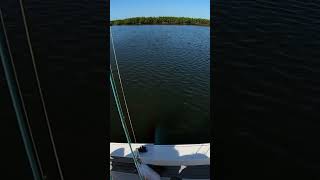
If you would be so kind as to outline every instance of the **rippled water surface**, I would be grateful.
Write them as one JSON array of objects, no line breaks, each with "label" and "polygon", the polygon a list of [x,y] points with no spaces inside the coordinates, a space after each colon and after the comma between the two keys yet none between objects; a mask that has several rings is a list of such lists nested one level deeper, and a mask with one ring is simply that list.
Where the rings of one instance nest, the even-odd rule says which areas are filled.
[{"label": "rippled water surface", "polygon": [[[197,143],[209,141],[209,111],[210,69],[209,65],[210,55],[210,27],[192,26],[156,25],[144,25],[142,26],[113,26],[112,31],[114,38],[114,43],[122,79],[124,86],[132,121],[138,141],[143,142],[170,143]],[[121,142],[125,141],[123,132],[117,112],[115,110],[115,103],[111,94],[111,137],[111,141]],[[110,49],[111,62],[114,70],[115,68],[113,51]]]},{"label": "rippled water surface", "polygon": [[[216,2],[215,37],[213,41],[216,45],[214,48],[217,64],[213,69],[214,91],[214,100],[215,138],[220,141],[215,147],[219,149],[218,158],[222,158],[224,163],[216,166],[225,168],[216,172],[224,171],[221,179],[248,179],[253,179],[265,177],[265,179],[292,179],[292,177],[303,179],[319,179],[320,151],[320,146],[317,142],[319,138],[320,76],[320,36],[319,32],[320,26],[320,3],[316,1],[299,1],[293,0],[271,1],[262,0],[252,1],[243,1],[231,0]],[[247,163],[243,167],[243,162]]]}]

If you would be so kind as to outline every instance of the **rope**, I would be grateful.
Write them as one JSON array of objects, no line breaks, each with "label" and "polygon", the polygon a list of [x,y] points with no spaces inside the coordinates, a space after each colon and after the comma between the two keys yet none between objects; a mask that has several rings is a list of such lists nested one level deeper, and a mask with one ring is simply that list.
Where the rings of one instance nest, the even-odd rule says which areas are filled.
[{"label": "rope", "polygon": [[24,27],[25,27],[28,44],[32,60],[34,70],[38,88],[45,116],[46,121],[48,128],[49,134],[53,149],[55,158],[56,158],[57,165],[61,180],[64,180],[60,164],[59,160],[55,146],[53,135],[51,130],[51,126],[49,121],[45,103],[44,98],[42,93],[42,89],[41,87],[39,78],[36,65],[33,51],[28,28],[25,14],[24,7],[22,0],[19,0],[21,9],[21,12],[23,17]]},{"label": "rope", "polygon": [[34,149],[37,162],[39,164],[39,168],[41,175],[42,176],[43,176],[43,172],[41,162],[40,163],[38,152],[34,142],[33,135],[30,124],[28,116],[26,109],[25,104],[20,86],[19,80],[18,80],[16,71],[15,67],[11,50],[10,45],[8,38],[4,20],[3,15],[1,10],[0,8],[0,13],[3,30],[4,34],[8,49],[10,59],[13,71],[13,75],[15,79],[18,91],[18,92],[22,107],[25,117],[27,123],[26,123],[30,134],[30,138]]},{"label": "rope", "polygon": [[126,110],[128,117],[131,128],[133,134],[134,142],[137,143],[136,138],[133,127],[129,111],[127,104],[126,97],[124,91],[124,89],[122,83],[121,77],[120,75],[118,63],[115,49],[114,44],[112,32],[111,27],[110,28],[110,34],[112,35],[110,35],[112,43],[113,50],[115,59],[116,67],[117,67],[117,71],[119,78],[120,85],[123,97],[124,97],[124,101],[126,109]]},{"label": "rope", "polygon": [[138,173],[139,176],[141,180],[143,180],[143,178],[140,172],[139,167],[138,161],[136,155],[133,150],[131,145],[131,141],[128,129],[127,128],[125,121],[125,119],[121,106],[120,101],[115,84],[115,83],[112,71],[111,64],[110,66],[110,80],[112,89],[116,103],[117,107],[121,122],[123,128],[125,133],[126,138],[130,148],[130,150],[133,156],[134,163],[137,169]]},{"label": "rope", "polygon": [[[17,94],[17,82],[13,80],[16,79],[16,74],[12,72],[13,70],[13,65],[11,60],[11,66],[9,65],[10,63],[4,50],[5,48],[6,50],[6,45],[1,42],[0,43],[0,58],[3,65],[4,71],[5,76],[7,81],[9,91],[12,101],[13,105],[16,115],[18,123],[18,125],[22,138],[25,148],[27,156],[29,161],[33,176],[35,180],[40,180],[42,175],[38,173],[40,168],[36,162],[33,151],[34,150],[32,146],[30,141],[30,137],[28,133],[21,107],[22,104],[21,99],[18,98]],[[1,40],[4,38],[7,40],[4,23],[1,10],[0,8],[1,16],[1,20],[4,33],[3,34],[5,37],[4,36],[3,38],[1,33]],[[9,51],[9,46],[7,43],[7,47]]]}]

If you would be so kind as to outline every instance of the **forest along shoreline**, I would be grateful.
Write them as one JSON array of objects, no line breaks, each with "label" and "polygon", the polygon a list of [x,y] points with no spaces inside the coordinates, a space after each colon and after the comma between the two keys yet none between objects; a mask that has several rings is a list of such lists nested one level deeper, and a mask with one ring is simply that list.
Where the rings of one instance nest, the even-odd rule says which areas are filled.
[{"label": "forest along shoreline", "polygon": [[191,25],[206,26],[210,26],[210,20],[208,19],[198,18],[178,17],[172,17],[166,16],[162,17],[137,17],[122,19],[109,21],[111,26],[114,25]]}]

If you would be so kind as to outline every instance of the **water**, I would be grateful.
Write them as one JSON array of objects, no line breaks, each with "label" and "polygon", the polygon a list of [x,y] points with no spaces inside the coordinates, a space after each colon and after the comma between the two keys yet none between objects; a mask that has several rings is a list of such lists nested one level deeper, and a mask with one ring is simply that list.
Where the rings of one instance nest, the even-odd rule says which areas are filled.
[{"label": "water", "polygon": [[[211,41],[214,45],[213,75],[214,87],[213,108],[215,147],[217,163],[215,167],[218,176],[222,175],[222,179],[273,179],[297,177],[301,179],[319,179],[320,156],[319,135],[320,79],[319,48],[320,36],[319,32],[320,3],[316,1],[299,1],[293,0],[271,1],[262,0],[252,1],[228,0],[230,1],[214,1],[214,36]],[[96,33],[105,22],[105,1],[80,1],[69,2],[37,1],[25,1],[35,52],[39,60],[39,69],[48,103],[49,115],[55,130],[56,143],[64,168],[64,172],[72,179],[89,179],[98,174],[99,161],[104,155],[99,156],[98,149],[104,154],[105,134],[93,135],[93,132],[101,132],[100,119],[106,119],[96,111],[89,116],[84,113],[98,108],[105,109],[105,90],[101,88],[102,93],[96,93],[96,97],[91,100],[94,95],[89,95],[89,87],[97,86],[95,81],[105,69],[104,52],[109,51],[103,43],[107,37],[104,32]],[[36,120],[38,113],[32,105],[37,93],[28,75],[33,71],[25,38],[18,1],[1,1],[4,12],[15,57],[19,62],[17,68],[30,110],[32,120]],[[0,113],[2,125],[8,131],[3,136],[6,153],[2,154],[7,157],[5,163],[9,170],[15,170],[28,167],[16,122],[14,113],[9,105],[11,101],[8,94],[1,85],[1,112],[11,112],[10,117],[4,115],[10,113]],[[139,108],[148,99],[142,98],[134,102],[126,84],[129,106],[132,112],[132,121],[150,122],[156,118],[146,121],[136,120],[133,107]],[[140,125],[142,130],[137,139],[153,141],[154,132],[141,123],[134,126],[138,134]],[[127,67],[120,63],[129,60],[121,58],[127,53],[117,47],[121,71],[125,83],[134,84],[128,81],[129,76],[124,72]],[[124,140],[122,128],[113,122],[112,136],[113,140]],[[207,142],[207,139],[199,140],[207,134],[198,135],[195,128],[188,126],[195,133],[184,133],[196,142]],[[15,177],[21,175],[21,179],[32,179],[29,172],[25,173],[19,171],[19,173],[10,173],[13,177],[5,179],[20,179]],[[128,47],[119,43],[120,36],[115,29],[116,46]],[[91,143],[99,140],[95,137],[102,137],[100,148]],[[165,103],[169,100],[168,93],[160,92],[168,96],[158,96],[158,100],[166,97]],[[187,131],[180,131],[179,142],[186,140],[181,134]],[[81,156],[81,162],[90,162],[85,164],[78,163]],[[133,53],[146,53],[141,50]],[[77,129],[75,125],[86,128]],[[2,72],[1,82],[4,82]],[[80,91],[73,91],[76,87]],[[39,121],[34,122],[35,127]],[[146,60],[135,58],[141,61]]]},{"label": "water", "polygon": [[[106,24],[108,6],[105,1],[82,1],[40,1],[33,0],[24,2],[27,19],[36,62],[53,134],[57,151],[65,179],[103,179],[106,175],[105,165],[107,164],[106,152],[108,151],[106,137],[108,132],[107,123],[110,115],[106,109],[109,102],[106,92],[107,74],[106,65],[108,61],[108,28]],[[0,5],[4,15],[16,68],[34,137],[38,148],[42,166],[47,179],[59,179],[47,128],[35,79],[32,64],[20,11],[19,1],[2,0]],[[7,87],[4,80],[3,69],[0,64],[0,113],[3,151],[1,158],[5,167],[4,173],[1,174],[1,179],[33,179],[23,145]]]},{"label": "water", "polygon": [[214,111],[213,116],[214,120],[214,136],[217,141],[215,145],[218,160],[217,173],[224,179],[262,179],[280,179],[291,179],[291,177],[305,179],[319,179],[320,151],[320,146],[318,142],[319,136],[320,78],[320,66],[319,57],[320,37],[319,33],[320,25],[320,3],[316,1],[297,1],[293,0],[273,1],[260,0],[256,1],[242,1],[233,0],[215,3],[215,35],[213,39],[216,63],[213,64],[214,98],[213,103]]},{"label": "water", "polygon": [[[136,26],[113,26],[112,29],[117,57],[133,125],[134,127],[138,142],[161,143],[169,144],[172,143],[200,143],[209,142],[209,136],[210,86],[210,27],[192,26],[156,25]],[[111,111],[111,141],[116,142],[126,142],[117,112],[115,110],[115,103],[113,100],[110,105]],[[114,60],[112,49],[110,49],[111,61],[114,70],[115,68]],[[113,99],[112,93],[110,98]]]}]

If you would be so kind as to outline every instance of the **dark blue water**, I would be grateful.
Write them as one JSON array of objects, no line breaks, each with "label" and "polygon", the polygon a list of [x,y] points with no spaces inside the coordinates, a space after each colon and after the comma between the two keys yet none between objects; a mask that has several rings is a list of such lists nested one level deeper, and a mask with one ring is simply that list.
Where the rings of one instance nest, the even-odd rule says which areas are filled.
[{"label": "dark blue water", "polygon": [[[156,25],[145,25],[141,26],[112,26],[114,42],[121,75],[133,124],[138,142],[172,143],[200,143],[209,142],[209,135],[210,88],[210,27],[192,26]],[[126,142],[117,112],[115,110],[115,103],[111,102],[111,140],[115,142]],[[111,49],[111,65],[115,70],[114,57]]]},{"label": "dark blue water", "polygon": [[240,1],[232,0],[216,2],[215,6],[214,29],[213,47],[214,51],[213,78],[214,86],[213,90],[214,124],[214,136],[216,140],[217,162],[217,175],[223,179],[289,179],[293,178],[312,179],[319,179],[320,155],[320,146],[318,142],[320,125],[319,121],[320,117],[319,109],[320,105],[320,53],[319,49],[320,45],[320,3],[316,1],[297,1],[293,0],[271,1],[262,0],[254,1]]},{"label": "dark blue water", "polygon": [[[213,21],[214,33],[211,40],[214,45],[214,59],[212,68],[214,85],[213,92],[213,108],[215,147],[217,163],[215,168],[220,179],[291,179],[299,177],[301,179],[319,179],[320,156],[319,135],[320,79],[320,70],[319,31],[320,3],[316,1],[302,1],[292,0],[270,1],[263,0],[247,1],[230,0],[228,1],[214,1]],[[49,82],[45,90],[48,101],[50,114],[56,134],[58,151],[60,152],[65,172],[69,178],[92,178],[97,166],[88,170],[88,164],[97,164],[100,157],[94,156],[99,149],[105,154],[105,150],[90,143],[98,140],[89,137],[94,132],[98,132],[100,119],[108,119],[89,108],[105,108],[104,89],[95,96],[89,96],[89,88],[94,86],[98,77],[103,77],[99,73],[104,71],[105,65],[101,53],[110,50],[99,44],[107,38],[95,31],[101,27],[100,20],[105,19],[105,1],[67,1],[63,2],[49,1],[27,1],[27,6],[33,40],[37,55],[44,64],[40,70],[42,75],[48,72],[48,76],[40,76]],[[10,101],[6,87],[1,84],[1,94],[1,120],[5,128],[4,138],[2,150],[7,151],[2,155],[7,157],[5,163],[8,170],[6,175],[12,179],[20,175],[25,179],[32,179],[30,173],[16,173],[17,169],[28,169],[28,165],[17,129],[14,112],[9,105]],[[35,83],[27,78],[31,71],[29,57],[17,1],[8,1],[1,1],[1,6],[5,8],[5,18],[8,24],[9,37],[15,46],[14,55],[19,61],[18,69],[24,86],[25,96],[29,104],[33,104],[34,95],[28,92],[34,90],[30,85]],[[146,133],[143,129],[137,139],[153,140],[154,132]],[[123,140],[122,129],[114,123],[116,134],[111,138]],[[128,95],[129,108],[140,105]],[[127,68],[120,64],[125,60],[119,51],[120,69]],[[200,138],[205,136],[190,133],[191,138]],[[37,110],[33,110],[33,119],[37,119]],[[3,112],[10,112],[11,116],[5,116]],[[85,127],[79,130],[75,125]],[[130,79],[123,73],[124,79]],[[147,100],[139,98],[143,103]],[[91,115],[83,113],[91,111]],[[101,84],[108,82],[101,80]],[[75,87],[80,90],[74,92]],[[3,83],[3,72],[1,78]]]},{"label": "dark blue water", "polygon": [[[36,62],[53,134],[65,179],[102,179],[106,177],[105,163],[107,164],[106,151],[107,153],[106,138],[108,133],[107,122],[109,117],[107,108],[109,101],[106,95],[108,82],[106,78],[107,71],[106,66],[108,62],[108,28],[106,24],[108,6],[106,1],[90,1],[89,6],[87,1],[42,1],[33,0],[24,2],[26,15],[28,23]],[[3,11],[9,38],[19,80],[41,162],[47,179],[58,179],[57,166],[54,158],[47,127],[36,83],[19,5],[19,1],[0,0],[0,6]],[[1,158],[5,166],[0,179],[33,179],[18,127],[8,89],[6,85],[2,67],[0,66],[0,112],[2,145]]]}]

